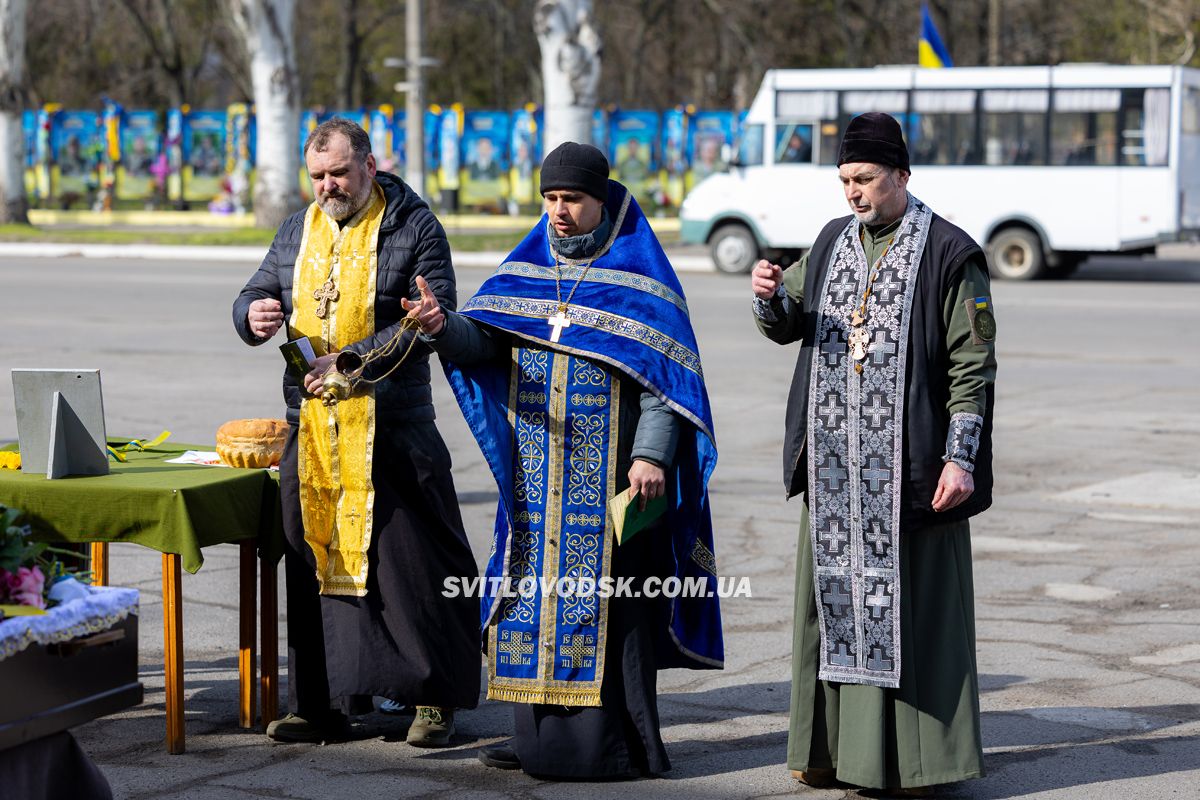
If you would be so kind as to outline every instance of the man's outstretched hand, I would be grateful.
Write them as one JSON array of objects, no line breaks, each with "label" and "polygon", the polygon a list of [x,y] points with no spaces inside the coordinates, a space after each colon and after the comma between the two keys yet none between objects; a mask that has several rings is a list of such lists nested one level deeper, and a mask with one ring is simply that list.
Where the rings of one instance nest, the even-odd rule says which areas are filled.
[{"label": "man's outstretched hand", "polygon": [[415,319],[420,325],[421,331],[427,335],[434,336],[440,333],[445,323],[445,316],[436,297],[423,277],[418,275],[415,280],[420,294],[420,301],[412,301],[405,298],[400,299],[402,306],[408,313],[408,318]]}]

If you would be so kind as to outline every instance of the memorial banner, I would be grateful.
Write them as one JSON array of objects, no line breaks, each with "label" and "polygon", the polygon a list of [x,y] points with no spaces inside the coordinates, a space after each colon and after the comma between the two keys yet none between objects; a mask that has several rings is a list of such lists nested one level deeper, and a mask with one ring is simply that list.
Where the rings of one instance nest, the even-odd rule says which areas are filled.
[{"label": "memorial banner", "polygon": [[677,208],[681,203],[685,192],[684,182],[688,166],[687,160],[688,152],[689,109],[678,107],[663,113],[662,164],[660,177],[667,199],[671,205]]},{"label": "memorial banner", "polygon": [[513,112],[510,136],[510,158],[509,187],[510,212],[517,212],[520,207],[540,204],[538,185],[542,156],[542,111],[530,103],[523,109]]},{"label": "memorial banner", "polygon": [[732,146],[734,137],[734,114],[728,111],[699,111],[691,115],[688,142],[688,159],[690,168],[685,190],[690,191],[693,186],[712,174],[724,171],[727,165],[723,156],[727,146]]},{"label": "memorial banner", "polygon": [[613,111],[609,119],[609,157],[613,176],[627,187],[642,204],[653,208],[662,205],[659,201],[658,160],[656,156],[656,143],[659,138],[660,119],[658,113],[651,111]]},{"label": "memorial banner", "polygon": [[69,199],[72,195],[86,197],[95,192],[99,185],[99,170],[104,148],[104,136],[100,115],[93,111],[58,111],[49,116],[50,127],[49,136],[52,166],[51,171],[51,195],[58,200]]},{"label": "memorial banner", "polygon": [[222,190],[226,175],[225,164],[227,117],[226,112],[217,110],[202,110],[184,114],[182,121],[182,148],[184,199],[195,201],[209,201],[216,197]]},{"label": "memorial banner", "polygon": [[[440,163],[439,133],[441,122],[441,107],[434,105],[425,111],[423,129],[424,136],[425,172],[425,198],[434,198],[438,190],[438,170]],[[408,147],[407,142],[407,111],[397,110],[394,114],[393,139],[398,157],[397,169],[395,173],[407,182]]]},{"label": "memorial banner", "polygon": [[24,148],[23,170],[24,182],[27,197],[31,204],[38,198],[37,183],[37,164],[38,114],[35,110],[25,110],[22,114],[22,129]]},{"label": "memorial banner", "polygon": [[437,171],[439,189],[444,192],[456,192],[460,186],[460,144],[463,131],[463,108],[461,104],[455,104],[441,113],[439,128],[439,167]]},{"label": "memorial banner", "polygon": [[167,166],[161,148],[162,133],[157,112],[149,110],[124,111],[120,118],[120,156],[117,168],[116,197],[126,200],[151,200],[164,191]]},{"label": "memorial banner", "polygon": [[463,205],[497,210],[503,208],[509,191],[508,173],[509,133],[510,120],[508,112],[496,111],[473,111],[464,113],[460,150],[461,158],[460,180],[461,184],[460,201]]},{"label": "memorial banner", "polygon": [[371,142],[371,151],[375,158],[377,170],[397,174],[400,162],[396,137],[394,131],[394,108],[388,103],[370,111],[369,116],[369,125],[367,129]]}]

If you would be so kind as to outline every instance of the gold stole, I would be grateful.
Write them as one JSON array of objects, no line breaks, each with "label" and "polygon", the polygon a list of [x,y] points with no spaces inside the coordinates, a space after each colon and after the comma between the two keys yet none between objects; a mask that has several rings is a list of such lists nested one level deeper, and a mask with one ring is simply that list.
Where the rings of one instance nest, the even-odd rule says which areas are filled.
[{"label": "gold stole", "polygon": [[[348,399],[326,408],[318,397],[305,397],[301,404],[298,449],[300,496],[305,539],[316,557],[316,575],[323,595],[365,596],[373,518],[372,458],[375,429],[375,400],[372,386],[364,385]],[[382,191],[376,184],[370,202],[341,227],[314,203],[308,208],[299,255],[294,267],[293,298],[294,309],[289,324],[289,339],[307,335],[327,353],[348,346],[375,333],[375,302],[378,235],[386,204]],[[335,281],[339,300],[330,303],[325,318],[317,318],[318,301],[313,297],[329,276]]]}]

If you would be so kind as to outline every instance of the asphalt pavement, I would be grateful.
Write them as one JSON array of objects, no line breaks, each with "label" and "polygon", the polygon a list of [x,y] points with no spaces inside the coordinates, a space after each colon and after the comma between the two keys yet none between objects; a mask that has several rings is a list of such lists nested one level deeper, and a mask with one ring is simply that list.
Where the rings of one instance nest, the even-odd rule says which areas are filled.
[{"label": "asphalt pavement", "polygon": [[[1178,246],[1157,259],[1093,259],[1072,280],[995,284],[999,369],[995,433],[997,488],[994,508],[972,521],[986,778],[944,789],[950,798],[1200,798],[1200,569],[1200,351],[1194,334],[1200,300],[1200,253]],[[798,504],[785,502],[779,475],[784,402],[796,352],[761,338],[751,322],[746,279],[689,271],[681,276],[696,327],[714,411],[720,461],[711,486],[720,575],[749,579],[753,595],[723,601],[727,662],[725,671],[660,673],[662,728],[673,769],[662,778],[619,784],[544,782],[480,765],[475,748],[505,739],[511,729],[511,710],[493,701],[459,715],[454,748],[415,750],[402,741],[410,718],[372,714],[356,720],[354,741],[328,746],[278,745],[236,726],[237,548],[210,548],[201,572],[183,578],[187,754],[167,756],[164,743],[160,557],[130,544],[112,547],[112,582],[141,589],[140,672],[147,698],[141,707],[82,726],[74,734],[112,782],[117,797],[194,799],[455,797],[626,798],[856,797],[856,791],[799,789],[784,767]],[[144,438],[169,428],[177,441],[209,441],[227,419],[281,415],[280,359],[274,347],[247,348],[233,335],[230,303],[255,266],[254,261],[0,256],[4,341],[0,370],[16,367],[100,367],[109,433]],[[441,375],[434,373],[438,423],[454,457],[457,490],[476,559],[486,558],[495,500],[494,486]],[[0,375],[0,442],[16,438],[11,384]],[[466,298],[488,273],[463,266],[459,293]]]}]

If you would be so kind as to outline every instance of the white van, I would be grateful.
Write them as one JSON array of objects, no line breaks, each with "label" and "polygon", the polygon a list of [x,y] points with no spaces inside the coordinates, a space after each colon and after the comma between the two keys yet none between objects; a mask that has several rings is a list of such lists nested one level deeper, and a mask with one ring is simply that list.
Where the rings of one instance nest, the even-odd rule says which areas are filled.
[{"label": "white van", "polygon": [[827,220],[849,214],[835,166],[842,131],[851,117],[867,111],[886,111],[902,121],[912,160],[911,192],[986,246],[994,275],[1026,280],[1051,274],[1068,275],[1089,253],[1149,253],[1157,243],[1194,237],[1200,230],[1200,70],[1169,66],[1066,65],[1055,67],[954,68],[937,70],[908,67],[844,70],[769,70],[748,114],[728,171],[710,177],[690,191],[680,210],[683,242],[708,244],[718,270],[734,273],[748,272],[759,257],[788,258],[806,250]]}]

